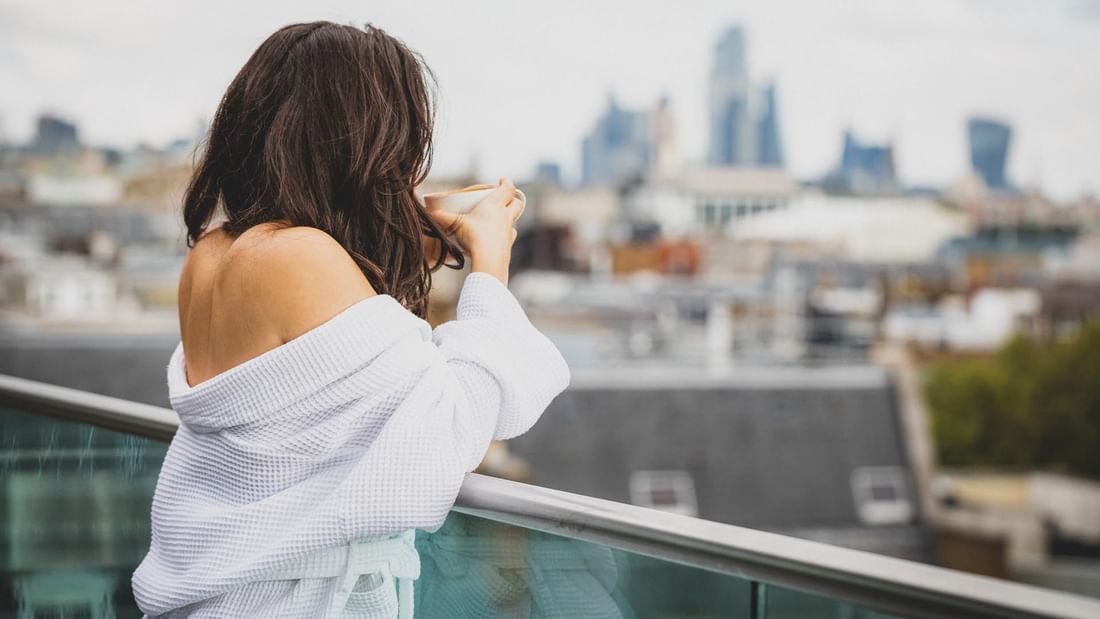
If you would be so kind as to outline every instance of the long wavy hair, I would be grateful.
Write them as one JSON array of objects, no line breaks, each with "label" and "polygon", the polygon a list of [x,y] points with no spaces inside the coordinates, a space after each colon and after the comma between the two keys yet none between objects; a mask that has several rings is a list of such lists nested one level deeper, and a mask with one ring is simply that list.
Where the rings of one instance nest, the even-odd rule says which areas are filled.
[{"label": "long wavy hair", "polygon": [[[223,229],[233,237],[260,223],[275,222],[288,226],[311,226],[327,232],[349,252],[377,293],[390,295],[422,318],[426,315],[432,273],[444,264],[463,266],[462,253],[425,212],[414,191],[430,170],[434,116],[433,75],[420,56],[400,41],[368,24],[364,29],[327,22],[288,25],[271,35],[259,46],[229,86],[212,121],[206,145],[186,193],[183,210],[188,247],[194,246],[220,205],[226,218]],[[432,238],[444,249],[431,261],[423,247]]]}]

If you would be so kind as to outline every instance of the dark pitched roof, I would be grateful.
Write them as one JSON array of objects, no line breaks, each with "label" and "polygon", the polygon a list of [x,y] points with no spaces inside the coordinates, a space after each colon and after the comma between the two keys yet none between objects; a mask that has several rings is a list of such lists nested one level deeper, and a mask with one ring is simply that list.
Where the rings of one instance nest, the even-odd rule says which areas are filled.
[{"label": "dark pitched roof", "polygon": [[664,372],[638,376],[630,383],[615,377],[597,378],[575,377],[575,387],[558,398],[531,432],[510,442],[513,453],[530,463],[533,484],[630,503],[629,480],[632,472],[643,470],[685,470],[693,476],[700,518],[769,529],[860,526],[851,483],[853,470],[866,466],[896,466],[908,470],[891,382],[884,372],[873,368],[851,371],[775,369],[734,370],[726,378]]}]

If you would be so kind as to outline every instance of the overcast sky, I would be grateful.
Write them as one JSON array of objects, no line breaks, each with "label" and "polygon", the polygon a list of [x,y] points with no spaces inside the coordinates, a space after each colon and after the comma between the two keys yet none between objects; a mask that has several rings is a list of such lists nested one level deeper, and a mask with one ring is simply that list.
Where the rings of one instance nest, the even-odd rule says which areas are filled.
[{"label": "overcast sky", "polygon": [[1015,128],[1009,173],[1018,184],[1040,185],[1061,199],[1100,191],[1100,0],[855,0],[841,3],[806,0],[654,2],[585,0],[448,2],[400,1],[316,2],[202,0],[189,2],[0,0],[0,137],[19,142],[31,134],[34,116],[46,109],[78,121],[84,142],[128,146],[143,140],[157,145],[193,131],[199,117],[209,117],[228,83],[258,44],[277,27],[297,21],[373,22],[422,52],[440,80],[441,122],[436,135],[436,173],[465,171],[474,155],[486,180],[505,173],[522,179],[540,158],[560,161],[570,177],[578,174],[580,141],[613,92],[626,107],[649,107],[662,92],[671,95],[681,153],[688,159],[701,159],[706,148],[706,82],[715,40],[728,25],[740,22],[748,31],[749,66],[753,77],[777,79],[781,128],[789,168],[800,178],[818,177],[836,162],[846,125],[868,140],[894,140],[899,174],[909,183],[946,184],[967,170],[965,117],[976,112],[1008,120]]}]

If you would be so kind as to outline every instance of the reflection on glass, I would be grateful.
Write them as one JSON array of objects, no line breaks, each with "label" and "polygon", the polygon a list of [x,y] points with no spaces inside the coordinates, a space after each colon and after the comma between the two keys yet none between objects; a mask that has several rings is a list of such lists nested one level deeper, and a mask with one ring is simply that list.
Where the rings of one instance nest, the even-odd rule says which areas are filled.
[{"label": "reflection on glass", "polygon": [[0,407],[0,573],[0,616],[37,617],[141,617],[130,591],[130,576],[148,549],[150,531],[149,511],[156,480],[167,446],[158,442],[71,422],[58,421]]},{"label": "reflection on glass", "polygon": [[764,591],[761,617],[768,619],[799,619],[810,617],[821,619],[900,619],[896,616],[855,606],[812,594],[770,585],[761,585],[761,590]]},{"label": "reflection on glass", "polygon": [[416,586],[416,615],[420,617],[629,618],[652,619],[690,616],[694,618],[750,617],[750,583],[744,580],[610,548],[468,516],[453,512],[440,530],[431,534],[419,533],[416,544],[421,556],[421,577]]}]

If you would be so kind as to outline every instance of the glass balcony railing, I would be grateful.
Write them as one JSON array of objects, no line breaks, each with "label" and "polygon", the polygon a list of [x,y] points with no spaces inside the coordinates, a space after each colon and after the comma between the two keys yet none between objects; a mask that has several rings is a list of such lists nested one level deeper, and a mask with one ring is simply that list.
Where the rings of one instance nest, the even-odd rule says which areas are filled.
[{"label": "glass balcony railing", "polygon": [[[417,535],[423,570],[415,588],[417,617],[801,618],[964,617],[1100,617],[1099,601],[787,537],[471,474],[449,519],[437,533]],[[173,411],[0,375],[0,617],[141,617],[130,592],[130,574],[144,555],[149,541],[149,508],[160,463],[177,422]]]}]

